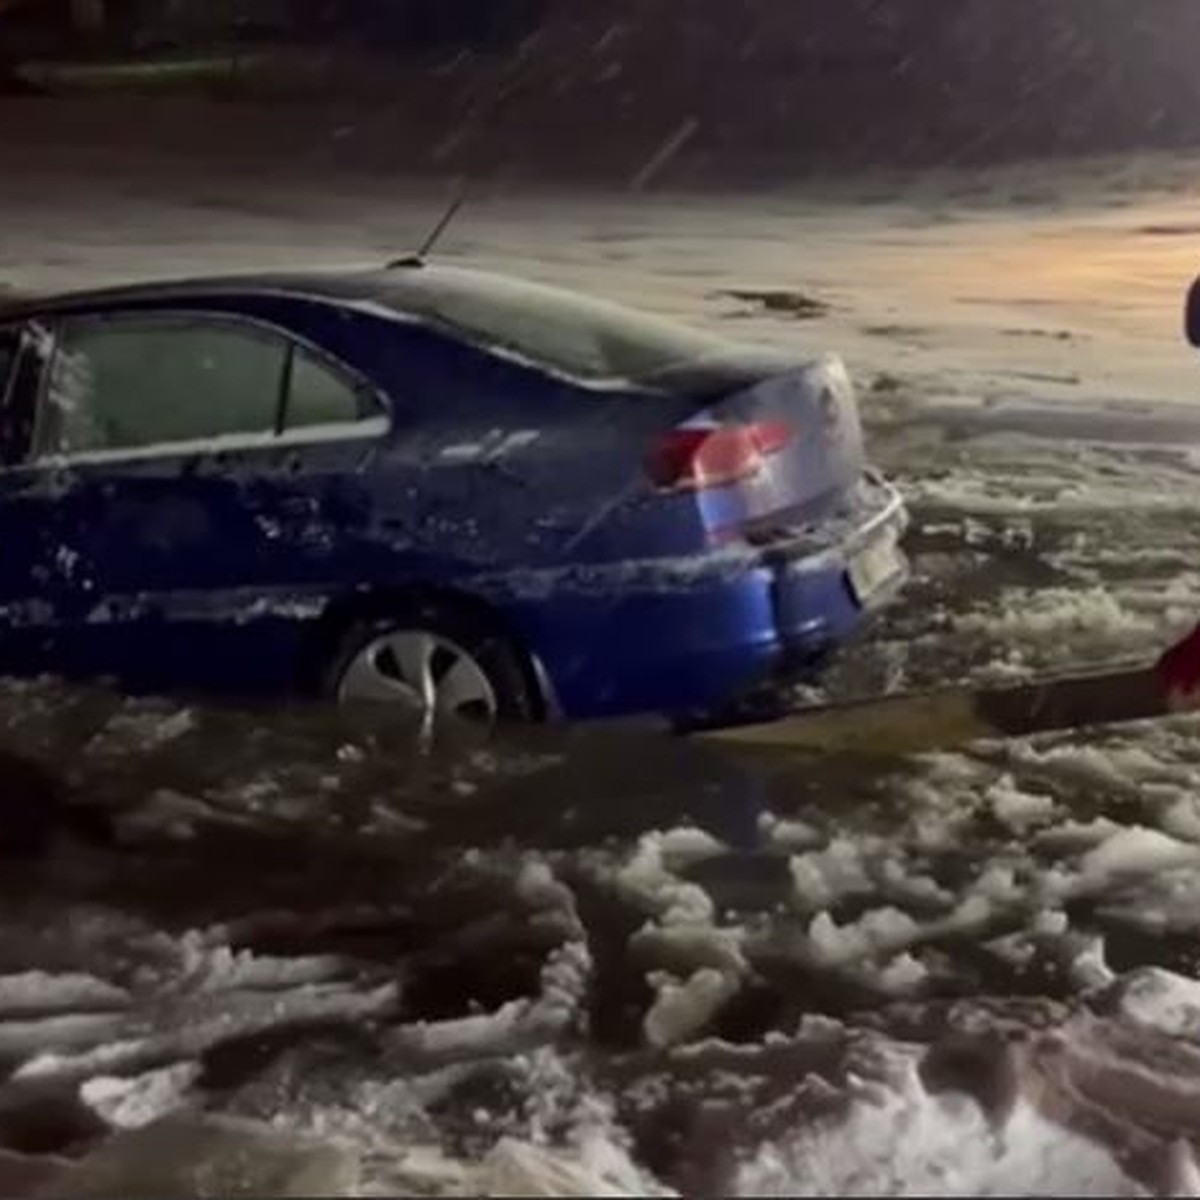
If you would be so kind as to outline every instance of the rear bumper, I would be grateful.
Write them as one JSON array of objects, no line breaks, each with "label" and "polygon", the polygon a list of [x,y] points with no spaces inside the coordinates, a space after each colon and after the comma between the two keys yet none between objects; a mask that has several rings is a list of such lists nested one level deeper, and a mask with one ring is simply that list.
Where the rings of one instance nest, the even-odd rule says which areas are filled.
[{"label": "rear bumper", "polygon": [[[534,654],[558,714],[573,720],[654,712],[686,719],[735,706],[740,698],[768,684],[814,671],[821,660],[856,634],[875,611],[892,599],[907,580],[909,568],[897,545],[908,519],[899,492],[879,479],[867,480],[855,508],[839,524],[822,526],[819,544],[801,534],[751,553],[733,567],[721,556],[692,567],[690,576],[646,582],[616,568],[586,588],[556,589],[537,603],[519,601],[505,606]],[[869,590],[856,594],[851,566],[876,549],[893,546],[895,571],[872,577]]]},{"label": "rear bumper", "polygon": [[[807,553],[803,540],[772,548],[772,589],[777,631],[783,652],[802,661],[818,657],[856,633],[868,617],[893,599],[909,579],[908,563],[898,544],[908,524],[908,514],[898,490],[880,478],[865,480],[858,502],[834,544],[816,553]],[[855,566],[865,561],[880,564],[875,571],[857,572]]]}]

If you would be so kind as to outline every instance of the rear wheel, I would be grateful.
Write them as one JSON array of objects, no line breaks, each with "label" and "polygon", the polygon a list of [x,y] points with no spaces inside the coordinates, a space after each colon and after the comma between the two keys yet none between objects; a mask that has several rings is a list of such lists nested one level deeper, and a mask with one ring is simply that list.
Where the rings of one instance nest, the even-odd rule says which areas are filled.
[{"label": "rear wheel", "polygon": [[538,699],[521,655],[511,641],[482,620],[434,607],[421,607],[410,614],[358,623],[347,635],[329,673],[329,690],[339,703],[395,704],[418,716],[426,729],[434,730],[449,720],[489,729],[503,723],[534,721],[539,715]]}]

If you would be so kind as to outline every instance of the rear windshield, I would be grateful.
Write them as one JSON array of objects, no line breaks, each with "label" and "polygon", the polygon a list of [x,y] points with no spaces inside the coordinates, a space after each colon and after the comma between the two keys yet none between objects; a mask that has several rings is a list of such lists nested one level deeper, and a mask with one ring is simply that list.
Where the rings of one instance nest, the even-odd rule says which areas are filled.
[{"label": "rear windshield", "polygon": [[761,347],[745,345],[615,303],[518,279],[440,268],[404,268],[389,275],[376,298],[391,308],[453,328],[471,341],[519,355],[537,365],[591,381],[630,382],[673,390],[697,372],[723,371],[738,363],[744,368],[750,355],[757,363],[770,352]]}]

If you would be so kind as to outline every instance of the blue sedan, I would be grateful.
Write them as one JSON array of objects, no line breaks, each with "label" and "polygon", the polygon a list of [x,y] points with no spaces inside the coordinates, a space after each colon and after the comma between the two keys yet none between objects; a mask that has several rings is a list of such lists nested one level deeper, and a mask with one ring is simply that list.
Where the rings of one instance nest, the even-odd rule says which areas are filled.
[{"label": "blue sedan", "polygon": [[313,697],[404,703],[431,721],[449,714],[484,722],[660,713],[681,720],[713,718],[788,680],[812,675],[906,580],[901,497],[867,465],[853,387],[839,358],[808,359],[702,332],[600,300],[503,276],[414,260],[358,271],[196,279],[0,301],[0,674],[112,680],[129,691]]}]

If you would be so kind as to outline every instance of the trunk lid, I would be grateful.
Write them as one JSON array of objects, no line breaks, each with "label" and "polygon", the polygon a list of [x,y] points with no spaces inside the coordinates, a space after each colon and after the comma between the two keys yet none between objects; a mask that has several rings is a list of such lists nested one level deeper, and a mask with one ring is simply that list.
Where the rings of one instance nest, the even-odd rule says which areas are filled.
[{"label": "trunk lid", "polygon": [[[704,400],[703,405],[673,431],[674,444],[694,456],[688,467],[692,477],[682,482],[696,492],[707,529],[714,534],[752,533],[758,528],[805,524],[839,507],[862,478],[866,467],[863,434],[853,384],[840,357],[829,356],[804,364],[791,363],[768,374],[745,371],[732,390]],[[651,468],[661,484],[670,482],[672,467]]]}]

